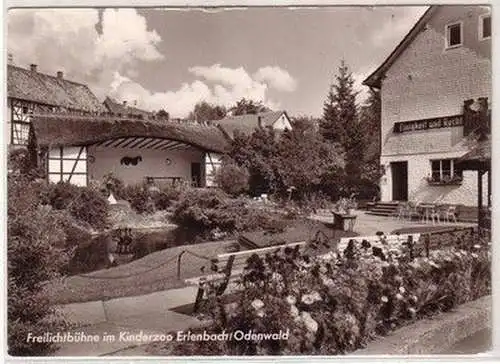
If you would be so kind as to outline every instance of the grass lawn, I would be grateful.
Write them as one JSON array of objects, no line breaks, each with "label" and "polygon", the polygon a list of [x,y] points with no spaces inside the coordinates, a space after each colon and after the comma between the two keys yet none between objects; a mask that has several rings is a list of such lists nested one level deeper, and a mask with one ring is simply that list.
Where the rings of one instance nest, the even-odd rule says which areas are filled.
[{"label": "grass lawn", "polygon": [[[45,286],[52,304],[62,304],[91,301],[146,294],[158,291],[182,287],[186,278],[196,277],[205,274],[210,274],[210,262],[204,259],[188,253],[183,253],[181,261],[181,279],[177,279],[177,258],[182,251],[186,250],[202,256],[213,257],[219,254],[230,252],[236,242],[230,241],[210,242],[193,245],[178,246],[155,252],[126,264],[85,274],[71,276],[50,282]],[[332,230],[331,226],[317,221],[305,220],[297,220],[293,225],[291,232],[279,233],[272,239],[279,243],[311,239],[318,230],[323,231],[324,244],[318,244],[317,249],[310,249],[311,255],[322,254],[333,249],[331,242],[336,241],[345,236],[357,236],[357,233]],[[204,273],[200,270],[205,267]],[[331,244],[326,244],[327,240]]]},{"label": "grass lawn", "polygon": [[150,254],[140,259],[115,267],[81,275],[71,276],[48,283],[45,288],[52,304],[61,304],[99,300],[104,300],[119,297],[140,295],[184,286],[184,279],[202,275],[200,268],[206,266],[205,272],[209,272],[209,262],[187,253],[182,256],[181,265],[181,279],[177,280],[177,256],[184,250],[191,251],[199,255],[211,257],[227,252],[234,243],[227,241],[211,242],[187,246],[180,246],[167,249]]}]

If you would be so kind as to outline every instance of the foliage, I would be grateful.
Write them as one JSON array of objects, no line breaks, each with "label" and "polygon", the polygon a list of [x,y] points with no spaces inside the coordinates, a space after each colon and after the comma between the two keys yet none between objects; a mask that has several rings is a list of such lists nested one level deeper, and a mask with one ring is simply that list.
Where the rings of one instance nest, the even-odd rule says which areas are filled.
[{"label": "foliage", "polygon": [[167,185],[159,187],[156,191],[153,190],[152,198],[156,210],[165,210],[170,208],[174,205],[176,201],[178,201],[181,195],[183,190],[179,187]]},{"label": "foliage", "polygon": [[[382,176],[382,170],[380,164],[380,154],[381,142],[380,138],[381,118],[381,97],[380,92],[374,89],[370,89],[368,98],[365,103],[361,108],[360,113],[360,122],[362,126],[364,149],[363,161],[360,165],[361,169],[361,183],[358,189],[359,197],[367,198],[372,197],[377,194],[379,180]],[[364,191],[372,191],[372,196],[367,195]]]},{"label": "foliage", "polygon": [[225,192],[230,195],[235,197],[248,191],[249,185],[249,174],[247,170],[243,167],[241,167],[234,163],[228,162],[230,163],[223,163],[221,167],[217,171],[215,177],[215,183]]},{"label": "foliage", "polygon": [[338,74],[336,77],[336,83],[332,84],[326,100],[324,104],[323,114],[323,118],[320,123],[320,130],[325,139],[334,142],[339,143],[344,150],[346,159],[345,172],[345,184],[348,186],[355,186],[361,177],[361,168],[364,157],[365,143],[363,131],[363,125],[359,122],[356,101],[357,92],[354,91],[354,79],[346,63],[342,60],[341,64],[338,69]]},{"label": "foliage", "polygon": [[[228,156],[232,162],[248,170],[250,175],[249,184],[250,193],[255,196],[265,193],[276,193],[283,197],[289,197],[296,200],[304,200],[311,199],[313,195],[322,192],[331,195],[336,195],[338,188],[337,184],[343,168],[343,156],[335,145],[325,141],[311,123],[297,123],[294,129],[285,131],[279,135],[271,128],[259,128],[251,136],[236,134],[231,146]],[[289,190],[293,185],[294,191],[290,194]]]},{"label": "foliage", "polygon": [[155,211],[155,204],[153,198],[153,192],[150,187],[143,183],[137,184],[132,184],[124,186],[121,193],[120,198],[121,198],[129,202],[132,208],[139,213],[151,213]]},{"label": "foliage", "polygon": [[125,186],[124,182],[121,179],[111,172],[105,175],[104,175],[101,181],[101,189],[106,190],[106,193],[111,192],[118,198],[124,198],[123,194],[124,192],[123,190]]},{"label": "foliage", "polygon": [[37,167],[30,154],[29,150],[23,147],[9,150],[8,157],[8,170],[11,175],[24,175],[32,179],[39,178],[43,178],[45,175],[45,170],[41,167]]},{"label": "foliage", "polygon": [[7,262],[8,270],[8,335],[9,355],[37,355],[49,353],[55,348],[52,343],[29,343],[25,340],[30,332],[34,335],[40,335],[47,331],[53,331],[62,330],[65,326],[65,322],[55,315],[45,296],[41,293],[42,283],[56,277],[69,260],[65,250],[66,238],[59,216],[50,208],[45,208],[40,205],[40,185],[31,181],[25,176],[8,176],[8,258]]},{"label": "foliage", "polygon": [[[212,324],[203,330],[212,333],[243,331],[243,332],[266,333],[290,330],[288,340],[255,340],[245,341],[227,340],[217,354],[235,355],[336,355],[351,352],[364,346],[366,342],[391,331],[400,326],[442,311],[448,311],[457,305],[491,293],[491,253],[486,246],[475,245],[472,249],[464,250],[457,247],[432,251],[429,256],[409,260],[406,255],[390,246],[376,247],[366,241],[348,246],[341,255],[330,253],[320,257],[310,256],[308,252],[291,249],[261,257],[255,255],[249,258],[241,280],[242,289],[237,292],[234,304],[227,305],[212,291],[203,311],[213,319]],[[183,354],[180,345],[174,351],[178,354]],[[196,355],[191,347],[188,353]],[[200,348],[200,353],[207,349]]]},{"label": "foliage", "polygon": [[193,111],[189,114],[188,119],[190,120],[203,121],[203,122],[207,121],[211,121],[223,119],[226,116],[227,112],[226,108],[224,106],[216,105],[211,104],[205,101],[203,101],[196,104]]},{"label": "foliage", "polygon": [[54,208],[58,210],[67,210],[75,218],[88,224],[94,228],[99,229],[105,228],[107,224],[108,203],[102,192],[97,189],[90,187],[83,187],[74,185],[68,182],[60,182],[56,184],[49,184],[49,188],[47,192],[47,202]]},{"label": "foliage", "polygon": [[344,197],[339,199],[335,204],[334,207],[335,210],[341,212],[345,213],[349,210],[351,209],[355,209],[359,206],[358,205],[354,195],[352,195],[348,198]]},{"label": "foliage", "polygon": [[256,101],[249,99],[243,98],[237,102],[236,105],[230,108],[231,114],[236,116],[240,115],[251,114],[257,114],[263,112],[272,111],[260,101]]},{"label": "foliage", "polygon": [[269,212],[252,207],[243,199],[232,199],[221,190],[207,189],[195,189],[188,193],[184,193],[176,206],[175,210],[172,217],[173,222],[177,224],[188,233],[187,239],[196,237],[211,238],[222,237],[236,232],[247,231],[251,231],[261,229],[278,229],[283,220]]},{"label": "foliage", "polygon": [[156,113],[156,117],[160,120],[167,121],[170,119],[170,115],[169,114],[166,110],[162,109],[161,109]]}]

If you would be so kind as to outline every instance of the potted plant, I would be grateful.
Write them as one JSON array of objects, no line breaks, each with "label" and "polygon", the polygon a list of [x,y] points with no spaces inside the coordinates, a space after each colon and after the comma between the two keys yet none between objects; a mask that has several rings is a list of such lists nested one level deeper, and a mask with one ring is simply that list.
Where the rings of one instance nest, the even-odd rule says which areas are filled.
[{"label": "potted plant", "polygon": [[335,204],[334,208],[338,213],[352,215],[354,211],[357,207],[357,203],[353,195],[350,195],[352,196],[348,198],[344,197],[338,200]]}]

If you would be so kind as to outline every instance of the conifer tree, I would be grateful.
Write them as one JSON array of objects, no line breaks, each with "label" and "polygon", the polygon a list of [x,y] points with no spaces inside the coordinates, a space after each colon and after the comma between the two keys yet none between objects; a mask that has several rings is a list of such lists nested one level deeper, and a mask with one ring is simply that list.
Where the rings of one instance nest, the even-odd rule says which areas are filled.
[{"label": "conifer tree", "polygon": [[345,153],[346,161],[345,171],[348,177],[348,184],[352,185],[355,181],[361,177],[361,162],[363,158],[364,145],[364,141],[362,129],[358,119],[358,114],[356,102],[357,93],[354,89],[354,79],[349,69],[344,60],[342,60],[336,76],[336,82],[331,85],[327,99],[324,104],[323,117],[320,123],[320,132],[326,140],[337,143],[342,147]]}]

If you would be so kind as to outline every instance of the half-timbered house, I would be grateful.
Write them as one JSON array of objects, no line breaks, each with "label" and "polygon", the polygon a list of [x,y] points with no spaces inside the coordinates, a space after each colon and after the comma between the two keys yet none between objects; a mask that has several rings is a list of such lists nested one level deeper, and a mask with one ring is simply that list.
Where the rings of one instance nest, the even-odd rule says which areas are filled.
[{"label": "half-timbered house", "polygon": [[64,78],[63,72],[59,72],[54,76],[41,73],[37,71],[37,66],[33,64],[27,69],[9,64],[7,68],[7,139],[8,145],[27,145],[29,128],[33,114],[40,113],[69,111],[84,112],[101,112],[105,111],[104,107],[86,85],[68,80]]},{"label": "half-timbered house", "polygon": [[45,167],[49,181],[54,182],[65,181],[84,186],[91,180],[100,180],[110,172],[128,184],[146,182],[167,183],[171,184],[186,183],[196,187],[210,186],[211,176],[207,176],[207,170],[214,171],[209,155],[213,153],[220,155],[226,151],[229,141],[219,127],[190,122],[156,122],[112,116],[80,116],[69,114],[52,114],[33,116],[28,147],[34,160],[41,166]]}]

